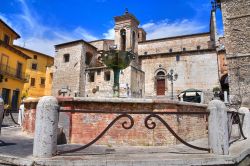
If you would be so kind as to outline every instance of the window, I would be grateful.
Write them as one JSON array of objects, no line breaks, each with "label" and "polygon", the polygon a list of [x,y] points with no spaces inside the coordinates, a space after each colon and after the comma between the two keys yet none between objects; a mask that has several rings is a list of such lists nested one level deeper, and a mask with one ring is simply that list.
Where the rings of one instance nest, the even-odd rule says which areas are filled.
[{"label": "window", "polygon": [[31,86],[35,86],[35,78],[31,78],[30,86],[31,84]]},{"label": "window", "polygon": [[34,70],[37,70],[37,64],[36,63],[32,63],[32,64],[31,68]]},{"label": "window", "polygon": [[186,51],[186,48],[183,48],[183,51]]},{"label": "window", "polygon": [[5,104],[9,104],[10,94],[10,89],[3,88],[2,91],[2,97],[4,101]]},{"label": "window", "polygon": [[197,46],[197,50],[200,50],[201,46]]},{"label": "window", "polygon": [[93,57],[93,54],[92,54],[88,52],[86,54],[86,58],[85,63],[86,65],[90,65],[91,62]]},{"label": "window", "polygon": [[22,63],[19,63],[18,61],[17,66],[16,73],[16,77],[20,79],[22,78]]},{"label": "window", "polygon": [[35,55],[34,54],[33,59],[37,59],[37,55]]},{"label": "window", "polygon": [[176,55],[176,60],[177,62],[180,61],[180,55]]},{"label": "window", "polygon": [[132,49],[134,52],[136,40],[136,34],[133,30],[132,41]]},{"label": "window", "polygon": [[94,82],[95,80],[95,74],[96,73],[92,72],[88,74],[88,82]]},{"label": "window", "polygon": [[70,56],[70,54],[64,54],[64,60],[65,64],[67,62],[69,62]]},{"label": "window", "polygon": [[101,70],[97,70],[97,75],[100,75],[101,74]]},{"label": "window", "polygon": [[41,85],[45,85],[45,78],[41,78],[41,82],[40,83]]},{"label": "window", "polygon": [[171,49],[170,47],[169,52],[172,53],[173,51],[172,47]]},{"label": "window", "polygon": [[110,71],[106,71],[104,74],[104,80],[106,81],[110,81]]},{"label": "window", "polygon": [[4,43],[9,44],[10,40],[10,37],[9,36],[5,34],[4,37]]}]

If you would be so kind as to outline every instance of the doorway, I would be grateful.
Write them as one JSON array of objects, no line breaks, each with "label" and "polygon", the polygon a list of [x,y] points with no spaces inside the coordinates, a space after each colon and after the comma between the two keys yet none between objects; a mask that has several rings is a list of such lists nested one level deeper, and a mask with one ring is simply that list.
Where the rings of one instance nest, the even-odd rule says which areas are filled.
[{"label": "doorway", "polygon": [[9,104],[10,93],[10,89],[3,88],[2,91],[2,97],[4,101],[4,104]]},{"label": "doorway", "polygon": [[12,100],[11,105],[12,111],[13,111],[17,112],[18,110],[18,104],[19,94],[19,90],[13,90]]},{"label": "doorway", "polygon": [[165,81],[165,73],[163,71],[159,71],[157,74],[156,78],[157,80],[157,86],[156,84],[157,90],[157,96],[161,96],[165,95],[165,88],[166,90]]}]

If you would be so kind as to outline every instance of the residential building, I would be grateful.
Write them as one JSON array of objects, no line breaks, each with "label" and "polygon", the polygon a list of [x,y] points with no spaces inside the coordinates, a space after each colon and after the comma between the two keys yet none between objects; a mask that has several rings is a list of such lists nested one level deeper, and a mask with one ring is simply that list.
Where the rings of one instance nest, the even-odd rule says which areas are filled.
[{"label": "residential building", "polygon": [[13,111],[17,111],[21,100],[23,87],[25,82],[29,79],[27,74],[25,74],[26,67],[27,61],[30,57],[13,46],[13,41],[21,37],[20,36],[20,35],[16,32],[2,20],[0,18],[0,94],[3,98],[4,99],[4,103],[10,105]]},{"label": "residential building", "polygon": [[53,76],[50,67],[53,66],[54,58],[50,56],[33,50],[18,46],[15,45],[14,47],[19,50],[21,51],[30,57],[31,58],[27,60],[27,67],[25,73],[30,76],[28,82],[25,83],[24,86],[22,93],[24,97],[31,97],[35,98],[44,96],[45,95],[51,95],[51,86],[52,82],[51,81]]}]

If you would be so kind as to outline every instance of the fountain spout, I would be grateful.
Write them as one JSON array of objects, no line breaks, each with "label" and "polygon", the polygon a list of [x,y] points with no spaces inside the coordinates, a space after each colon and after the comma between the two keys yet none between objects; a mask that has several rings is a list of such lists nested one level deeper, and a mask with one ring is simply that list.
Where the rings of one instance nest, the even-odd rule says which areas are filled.
[{"label": "fountain spout", "polygon": [[99,51],[99,52],[101,55],[101,59],[104,64],[109,68],[113,70],[114,74],[113,94],[113,97],[119,97],[119,93],[120,89],[119,83],[120,71],[127,68],[130,64],[133,59],[135,58],[135,54],[131,51],[127,51],[117,50],[117,46],[115,45],[111,46],[110,46],[108,51]]}]

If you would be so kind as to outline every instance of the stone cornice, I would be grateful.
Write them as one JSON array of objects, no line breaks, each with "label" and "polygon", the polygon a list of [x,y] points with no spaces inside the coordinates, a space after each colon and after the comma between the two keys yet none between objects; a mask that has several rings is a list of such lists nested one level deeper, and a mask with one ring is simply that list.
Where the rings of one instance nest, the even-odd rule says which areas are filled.
[{"label": "stone cornice", "polygon": [[226,58],[229,59],[239,58],[244,57],[250,57],[250,53],[246,54],[242,54],[238,53],[239,54],[226,54]]}]

